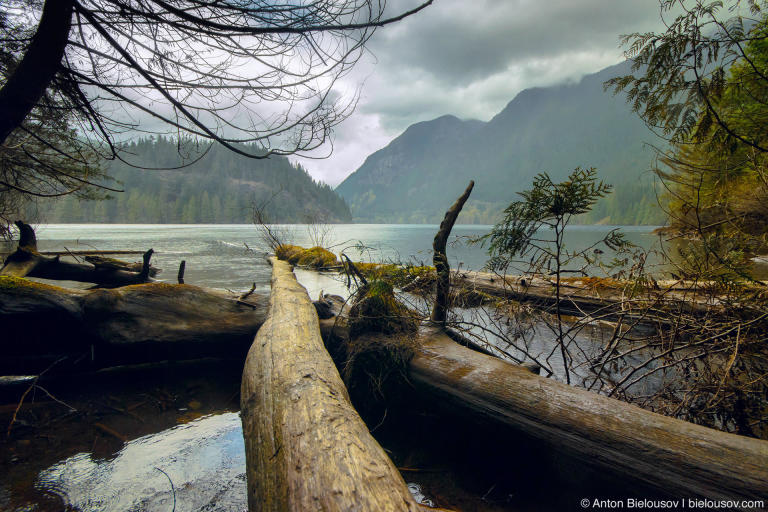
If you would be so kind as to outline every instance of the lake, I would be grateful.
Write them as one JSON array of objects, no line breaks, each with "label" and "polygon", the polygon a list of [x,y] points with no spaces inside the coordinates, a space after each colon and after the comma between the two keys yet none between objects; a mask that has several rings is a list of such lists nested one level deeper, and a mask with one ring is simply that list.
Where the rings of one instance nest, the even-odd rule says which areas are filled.
[{"label": "lake", "polygon": [[[158,275],[159,280],[174,281],[180,261],[186,260],[185,281],[190,284],[238,291],[249,289],[254,281],[259,292],[267,292],[269,285],[270,269],[265,259],[268,249],[257,227],[252,225],[146,225],[61,224],[36,226],[40,251],[87,250],[141,250],[154,249],[153,264],[164,271]],[[335,253],[345,252],[353,261],[361,260],[383,262],[390,261],[432,265],[432,241],[439,226],[430,225],[337,224],[327,226],[326,245]],[[566,246],[571,250],[586,248],[615,228],[622,229],[629,241],[645,249],[655,248],[659,240],[652,226],[570,226],[566,232]],[[487,262],[487,251],[480,246],[467,244],[468,239],[489,233],[491,226],[456,225],[447,248],[451,268],[480,270]],[[286,242],[304,246],[313,246],[309,231],[325,227],[301,225],[280,225],[275,228]],[[309,288],[315,287],[312,276],[301,272],[299,279]],[[12,250],[13,245],[7,244],[6,250]],[[324,290],[338,293],[342,290]]]},{"label": "lake", "polygon": [[[62,439],[49,432],[45,455],[34,456],[38,441],[30,442],[30,434],[22,430],[14,441],[7,480],[0,485],[0,508],[15,510],[60,510],[64,505],[79,510],[172,510],[178,500],[178,510],[245,510],[244,455],[239,417],[234,414],[240,371],[231,369],[208,376],[195,372],[199,382],[192,383],[163,374],[91,389],[64,397],[79,410],[76,416],[65,420],[70,411],[64,411],[53,429],[61,433]],[[38,245],[40,251],[125,250],[156,250],[152,263],[163,270],[157,278],[174,283],[180,260],[186,260],[186,283],[242,292],[256,283],[258,293],[269,293],[270,268],[264,258],[269,248],[253,225],[81,225],[37,225]],[[327,231],[304,225],[275,226],[287,242],[305,246],[313,245],[311,233],[322,235],[335,253],[345,252],[353,260],[410,262],[432,264],[431,244],[438,227],[434,225],[371,225],[351,224],[329,226]],[[514,488],[506,489],[485,478],[465,485],[467,474],[426,472],[405,475],[413,494],[426,504],[437,495],[449,492],[444,481],[449,476],[462,482],[449,501],[459,504],[465,498],[470,509],[482,502],[481,510],[559,510],[563,504],[540,490],[528,479],[516,479]],[[467,240],[487,233],[491,226],[455,226],[447,252],[453,268],[482,269],[488,256],[483,248],[466,244]],[[567,230],[566,244],[571,250],[588,247],[615,227],[607,226],[573,226]],[[321,291],[346,294],[342,282],[327,275],[297,270],[297,276],[314,298]],[[659,241],[652,227],[622,227],[630,241],[647,249]],[[119,434],[131,440],[122,444],[113,433],[89,433],[100,424],[118,425]],[[480,451],[478,460],[462,464],[466,469],[488,462]],[[395,457],[408,461],[408,449],[395,450],[391,440]],[[531,479],[551,482],[553,468],[548,468],[546,475]],[[411,441],[418,449],[435,435]],[[108,399],[109,403],[89,413],[92,404]],[[559,459],[552,458],[554,468],[564,467]],[[141,259],[137,254],[124,259]],[[153,404],[163,405],[160,413]],[[11,242],[4,250],[14,249]]]}]

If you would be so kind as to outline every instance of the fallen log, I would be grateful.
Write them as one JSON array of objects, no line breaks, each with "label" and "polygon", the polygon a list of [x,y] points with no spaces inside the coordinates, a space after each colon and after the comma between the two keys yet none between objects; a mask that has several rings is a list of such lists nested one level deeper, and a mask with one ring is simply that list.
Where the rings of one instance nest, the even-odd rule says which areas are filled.
[{"label": "fallen log", "polygon": [[768,494],[768,441],[730,434],[654,413],[630,404],[536,375],[523,368],[460,346],[439,330],[424,335],[420,348],[409,365],[409,378],[415,387],[451,401],[468,411],[507,425],[543,441],[564,453],[575,455],[589,464],[597,465],[668,494],[680,496],[699,496],[711,499],[765,498]]},{"label": "fallen log", "polygon": [[167,360],[186,360],[212,356],[243,357],[265,316],[266,299],[252,294],[246,303],[236,296],[192,286],[151,283],[111,289],[78,290],[62,288],[11,276],[0,276],[0,323],[3,327],[3,335],[0,341],[0,375],[35,374],[65,355],[67,363],[57,365],[56,371],[72,370],[73,365],[81,369]]},{"label": "fallen log", "polygon": [[[416,391],[427,394],[459,414],[505,425],[514,431],[542,441],[559,453],[583,461],[585,465],[601,468],[667,495],[715,499],[764,498],[768,493],[768,442],[719,431],[661,415],[624,402],[540,376],[527,367],[510,363],[460,345],[439,328],[423,331],[407,369],[407,379]],[[321,321],[321,331],[331,353],[341,354],[349,333],[343,316]]]},{"label": "fallen log", "polygon": [[[97,250],[80,250],[48,251],[39,251],[39,254],[46,256],[83,256],[106,255],[131,255],[144,254],[145,251],[133,250]],[[0,255],[4,258],[13,253],[0,251]]]},{"label": "fallen log", "polygon": [[272,290],[269,313],[250,350],[244,368],[241,392],[241,413],[245,443],[249,510],[367,510],[386,511],[419,509],[398,471],[372,436],[352,406],[341,378],[322,342],[316,312],[304,288],[297,283],[289,264],[273,258]]},{"label": "fallen log", "polygon": [[103,287],[115,287],[150,282],[152,271],[150,260],[154,250],[150,249],[144,253],[141,268],[136,271],[126,263],[115,264],[116,259],[109,263],[103,258],[93,260],[96,264],[86,264],[63,261],[58,254],[52,257],[46,256],[38,252],[35,232],[31,226],[20,221],[16,221],[20,236],[17,250],[6,258],[3,266],[0,270],[0,276],[32,277],[45,279],[75,281],[93,283]]},{"label": "fallen log", "polygon": [[[633,283],[584,277],[562,279],[560,291],[560,311],[565,314],[579,316],[587,314],[595,315],[605,319],[614,319],[619,316],[642,323],[663,324],[671,323],[669,312],[674,311],[698,315],[721,312],[723,308],[717,304],[717,298],[706,294],[692,285],[688,288],[680,288],[671,283],[655,288],[633,289]],[[554,308],[557,303],[554,280],[539,276],[502,276],[488,272],[458,271],[451,274],[451,283],[457,289],[471,291],[502,299],[530,303],[543,309]]]}]

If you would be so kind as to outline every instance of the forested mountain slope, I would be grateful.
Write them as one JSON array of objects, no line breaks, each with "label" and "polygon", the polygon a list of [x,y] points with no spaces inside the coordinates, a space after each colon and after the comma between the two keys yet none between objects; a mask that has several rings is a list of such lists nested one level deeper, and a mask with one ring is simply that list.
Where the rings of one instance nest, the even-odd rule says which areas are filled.
[{"label": "forested mountain slope", "polygon": [[[80,201],[71,195],[56,201],[47,212],[41,212],[42,220],[50,222],[161,223],[250,223],[254,204],[263,206],[268,218],[275,222],[305,222],[310,218],[330,222],[351,222],[349,207],[328,185],[316,182],[299,166],[293,165],[287,158],[278,156],[260,160],[246,158],[216,144],[202,159],[178,170],[139,170],[119,161],[105,163],[109,173],[118,183],[109,185],[124,189],[123,193],[110,193],[111,199],[100,201]],[[178,166],[182,161],[176,141],[162,137],[151,137],[125,146],[123,155],[126,161],[149,168]],[[182,146],[181,154],[190,157],[200,154]]]},{"label": "forested mountain slope", "polygon": [[524,90],[489,122],[463,121],[451,115],[412,125],[386,147],[369,156],[363,165],[335,189],[349,203],[356,222],[430,223],[439,222],[445,210],[471,179],[476,180],[476,187],[459,220],[465,223],[493,223],[502,209],[516,198],[515,192],[529,188],[533,176],[540,172],[547,172],[556,179],[561,179],[576,167],[596,167],[600,177],[615,187],[613,194],[600,202],[592,213],[580,221],[619,224],[662,224],[664,216],[657,204],[650,170],[654,153],[645,143],[664,145],[630,109],[623,99],[603,90],[603,81],[629,72],[629,63],[623,63],[584,77],[580,83]]}]

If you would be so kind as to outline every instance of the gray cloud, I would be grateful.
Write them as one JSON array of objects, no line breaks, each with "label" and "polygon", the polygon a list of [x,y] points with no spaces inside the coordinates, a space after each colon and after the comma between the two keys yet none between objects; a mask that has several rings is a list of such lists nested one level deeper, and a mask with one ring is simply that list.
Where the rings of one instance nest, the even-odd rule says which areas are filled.
[{"label": "gray cloud", "polygon": [[[335,185],[361,165],[368,154],[384,146],[412,123],[434,118],[444,114],[487,120],[499,111],[523,89],[572,81],[621,61],[622,52],[618,45],[620,34],[661,29],[657,0],[436,0],[434,4],[415,16],[379,31],[369,45],[372,54],[347,79],[348,84],[365,81],[357,112],[337,129],[333,155],[325,160],[301,161],[315,177]],[[390,0],[388,7],[395,11],[412,7],[417,0]]]},{"label": "gray cloud", "polygon": [[382,30],[370,48],[379,55],[383,68],[413,68],[430,74],[437,79],[465,85],[489,75],[500,72],[517,63],[555,57],[565,52],[614,50],[618,56],[617,44],[620,33],[647,29],[658,25],[658,6],[654,0],[549,0],[545,1],[517,0],[437,0],[434,5],[419,15],[404,21],[395,30]]}]

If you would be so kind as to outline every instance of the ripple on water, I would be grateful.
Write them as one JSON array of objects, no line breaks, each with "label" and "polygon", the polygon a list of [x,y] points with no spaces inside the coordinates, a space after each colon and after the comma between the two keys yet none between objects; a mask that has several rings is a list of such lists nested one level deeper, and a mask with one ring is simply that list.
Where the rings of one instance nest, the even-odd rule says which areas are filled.
[{"label": "ripple on water", "polygon": [[[173,508],[175,491],[176,510],[226,511],[247,509],[244,450],[240,418],[237,413],[227,413],[207,417],[129,442],[111,459],[93,459],[91,454],[81,453],[56,464],[40,473],[36,486],[42,491],[61,496],[65,503],[80,510],[97,511],[169,510]],[[173,493],[169,479],[173,482]]]}]

